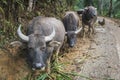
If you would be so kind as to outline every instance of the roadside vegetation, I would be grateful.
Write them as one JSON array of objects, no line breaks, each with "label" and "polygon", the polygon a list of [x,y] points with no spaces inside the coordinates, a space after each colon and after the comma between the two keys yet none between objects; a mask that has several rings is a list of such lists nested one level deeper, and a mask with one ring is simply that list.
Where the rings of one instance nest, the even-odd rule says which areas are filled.
[{"label": "roadside vegetation", "polygon": [[[120,13],[119,9],[120,5],[119,6],[120,2],[119,0],[11,0],[9,1],[5,0],[1,0],[0,3],[0,46],[2,46],[10,41],[17,40],[18,40],[17,34],[16,33],[16,29],[17,29],[19,24],[23,24],[21,25],[24,26],[22,30],[24,31],[22,32],[26,32],[26,27],[28,23],[33,17],[38,16],[50,16],[55,17],[60,19],[62,18],[65,11],[71,10],[75,10],[75,11],[83,8],[88,5],[93,5],[97,8],[98,12],[98,15],[105,16],[107,16],[115,18],[120,18]],[[30,5],[31,4],[33,5]]]}]

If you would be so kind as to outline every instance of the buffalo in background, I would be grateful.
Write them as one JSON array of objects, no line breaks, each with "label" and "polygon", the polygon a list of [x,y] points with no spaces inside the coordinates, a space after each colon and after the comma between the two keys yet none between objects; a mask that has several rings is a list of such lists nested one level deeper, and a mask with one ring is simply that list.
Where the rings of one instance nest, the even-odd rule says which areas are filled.
[{"label": "buffalo in background", "polygon": [[76,35],[83,29],[81,28],[78,29],[79,25],[79,17],[77,13],[73,11],[67,11],[64,16],[62,21],[63,21],[66,32],[67,38],[67,43],[68,43],[70,47],[72,47],[76,44],[77,36]]},{"label": "buffalo in background", "polygon": [[[87,6],[89,7],[84,7],[86,8],[79,10],[81,11],[77,11],[78,14],[82,14],[82,20],[83,34],[84,37],[85,33],[85,25],[88,25],[89,29],[88,27],[88,33],[89,37],[92,32],[92,34],[95,33],[94,29],[94,25],[97,20],[97,12],[96,8],[92,6]],[[91,31],[91,29],[92,29],[92,30]]]}]

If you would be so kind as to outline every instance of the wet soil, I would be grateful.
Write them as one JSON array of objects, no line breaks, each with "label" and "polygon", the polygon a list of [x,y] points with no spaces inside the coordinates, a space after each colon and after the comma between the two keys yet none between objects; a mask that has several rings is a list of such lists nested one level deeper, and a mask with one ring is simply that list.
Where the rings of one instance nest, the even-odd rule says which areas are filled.
[{"label": "wet soil", "polygon": [[15,56],[15,54],[13,55],[11,52],[15,53],[13,51],[8,51],[3,49],[2,51],[0,48],[0,80],[21,80],[26,77],[26,74],[27,76],[30,71],[27,64],[26,65],[26,61],[25,59],[21,54],[20,56],[18,52]]}]

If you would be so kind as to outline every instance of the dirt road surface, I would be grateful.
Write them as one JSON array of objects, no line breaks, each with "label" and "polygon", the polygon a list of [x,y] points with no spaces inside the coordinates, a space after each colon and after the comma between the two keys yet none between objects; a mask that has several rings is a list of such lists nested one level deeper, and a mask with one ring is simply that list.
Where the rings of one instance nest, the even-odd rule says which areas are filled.
[{"label": "dirt road surface", "polygon": [[[103,26],[98,26],[94,29],[96,29],[96,33],[94,37],[91,41],[91,43],[88,49],[88,54],[90,55],[89,59],[86,60],[83,64],[80,71],[79,72],[80,74],[84,76],[84,78],[82,77],[76,77],[75,80],[120,80],[120,37],[119,32],[120,34],[120,28],[118,27],[119,25],[109,19],[105,19],[106,21],[105,25]],[[101,20],[101,18],[97,18],[100,20]]]}]

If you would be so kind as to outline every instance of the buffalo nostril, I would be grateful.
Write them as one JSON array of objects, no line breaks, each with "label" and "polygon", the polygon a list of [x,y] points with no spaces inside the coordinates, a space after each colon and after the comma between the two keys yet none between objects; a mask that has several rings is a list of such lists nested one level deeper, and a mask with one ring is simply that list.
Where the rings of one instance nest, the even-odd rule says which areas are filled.
[{"label": "buffalo nostril", "polygon": [[36,63],[35,66],[37,68],[42,68],[42,64],[40,63]]},{"label": "buffalo nostril", "polygon": [[34,71],[37,69],[33,68],[31,69]]},{"label": "buffalo nostril", "polygon": [[70,47],[73,47],[74,45],[75,44],[70,44]]},{"label": "buffalo nostril", "polygon": [[32,70],[41,69],[44,65],[41,63],[34,63],[32,69]]},{"label": "buffalo nostril", "polygon": [[34,63],[32,67],[32,70],[40,69],[41,70],[45,69],[45,64],[39,63]]},{"label": "buffalo nostril", "polygon": [[39,69],[44,70],[45,69],[45,65],[40,63],[36,63],[35,65],[35,69]]}]

